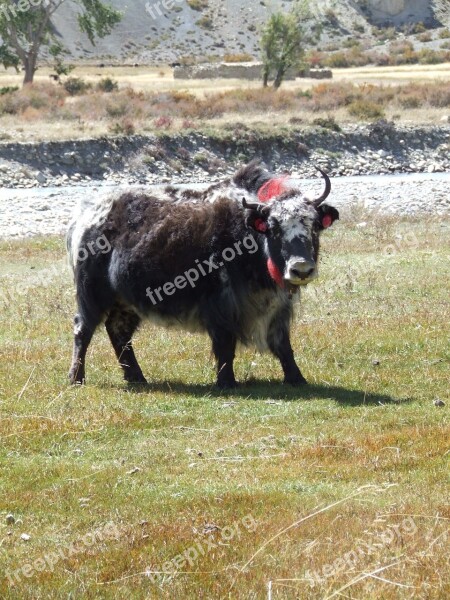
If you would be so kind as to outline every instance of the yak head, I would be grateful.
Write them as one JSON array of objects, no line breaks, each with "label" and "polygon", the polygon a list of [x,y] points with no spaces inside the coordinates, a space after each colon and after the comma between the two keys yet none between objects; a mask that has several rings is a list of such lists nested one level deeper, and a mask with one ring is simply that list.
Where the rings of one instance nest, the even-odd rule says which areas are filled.
[{"label": "yak head", "polygon": [[325,190],[321,196],[314,200],[307,199],[295,187],[287,189],[282,179],[268,181],[258,192],[259,202],[249,202],[243,198],[243,206],[246,210],[246,225],[265,237],[265,250],[268,271],[273,280],[281,287],[286,287],[291,291],[307,284],[318,276],[319,241],[321,232],[332,225],[340,216],[335,208],[324,203],[331,190],[330,180],[326,173],[319,169],[326,182]]}]

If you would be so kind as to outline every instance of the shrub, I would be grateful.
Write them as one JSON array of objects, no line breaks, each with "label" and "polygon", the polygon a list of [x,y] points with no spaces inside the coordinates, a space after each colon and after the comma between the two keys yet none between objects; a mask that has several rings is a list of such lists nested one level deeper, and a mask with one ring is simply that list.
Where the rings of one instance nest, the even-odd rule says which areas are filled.
[{"label": "shrub", "polygon": [[415,24],[412,30],[412,33],[419,34],[427,31],[426,27],[423,22],[419,22]]},{"label": "shrub", "polygon": [[92,87],[90,83],[84,81],[83,79],[75,77],[69,77],[63,84],[64,89],[72,96],[85,94],[88,90]]},{"label": "shrub", "polygon": [[417,36],[419,41],[424,43],[432,41],[432,36],[430,32],[426,31],[427,32],[422,33]]},{"label": "shrub", "polygon": [[422,103],[422,101],[420,97],[416,94],[412,92],[413,93],[407,94],[405,94],[399,98],[399,102],[402,107],[408,109],[415,109],[420,107]]},{"label": "shrub", "polygon": [[350,115],[363,120],[373,120],[380,119],[384,117],[384,112],[382,106],[371,101],[362,99],[352,102],[348,107],[348,111]]},{"label": "shrub", "polygon": [[112,134],[119,135],[133,135],[135,132],[135,127],[133,123],[130,119],[124,119],[119,122],[112,124],[109,128]]},{"label": "shrub", "polygon": [[114,118],[121,117],[125,116],[132,107],[129,102],[129,100],[125,97],[120,96],[115,98],[106,104],[106,112],[109,116]]},{"label": "shrub", "polygon": [[105,77],[98,82],[96,86],[96,89],[101,92],[110,93],[118,90],[118,83],[109,77]]},{"label": "shrub", "polygon": [[417,53],[418,62],[421,64],[438,64],[444,62],[449,59],[450,53],[441,52],[432,50],[428,48],[424,48]]},{"label": "shrub", "polygon": [[329,116],[326,118],[317,118],[313,120],[313,124],[323,128],[332,130],[333,131],[340,132],[341,128],[333,116]]},{"label": "shrub", "polygon": [[39,111],[41,117],[47,114],[57,111],[59,107],[63,106],[65,101],[66,93],[62,87],[49,84],[34,84],[26,87],[19,90],[7,92],[0,96],[0,114],[22,114],[30,107]]},{"label": "shrub", "polygon": [[360,43],[356,38],[352,37],[345,39],[342,44],[344,48],[352,48],[356,47],[360,49],[361,48],[361,44]]},{"label": "shrub", "polygon": [[224,57],[224,62],[231,63],[251,62],[254,60],[252,56],[250,54],[244,53],[236,54],[225,54]]},{"label": "shrub", "polygon": [[0,88],[0,96],[1,96],[15,92],[19,90],[19,87],[17,86],[6,86]]},{"label": "shrub", "polygon": [[347,54],[343,52],[338,52],[329,56],[324,59],[324,65],[333,68],[348,68],[350,65]]},{"label": "shrub", "polygon": [[387,28],[380,28],[382,29],[374,28],[372,31],[373,35],[375,35],[378,39],[385,40],[392,40],[396,39],[397,35],[397,33],[395,27],[391,27]]},{"label": "shrub", "polygon": [[208,8],[208,0],[187,0],[187,3],[192,10],[201,11],[207,8]]},{"label": "shrub", "polygon": [[438,37],[441,39],[446,39],[450,38],[450,31],[448,28],[444,28],[439,32]]},{"label": "shrub", "polygon": [[207,16],[202,16],[195,24],[202,28],[209,30],[213,29],[213,22],[211,18]]},{"label": "shrub", "polygon": [[171,117],[167,116],[161,116],[156,119],[155,119],[153,123],[155,128],[162,129],[169,129],[171,128],[173,124],[173,120]]}]

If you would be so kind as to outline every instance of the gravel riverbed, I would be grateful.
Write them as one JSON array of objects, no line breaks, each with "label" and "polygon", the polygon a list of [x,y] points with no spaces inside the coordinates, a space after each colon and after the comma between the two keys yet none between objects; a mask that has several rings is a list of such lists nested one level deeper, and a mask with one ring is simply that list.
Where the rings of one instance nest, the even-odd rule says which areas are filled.
[{"label": "gravel riverbed", "polygon": [[[388,175],[332,178],[332,191],[329,202],[339,208],[347,208],[354,204],[362,205],[368,212],[374,211],[385,214],[420,215],[450,216],[450,173],[440,173],[428,174],[422,173],[407,175]],[[0,188],[0,238],[25,238],[38,235],[63,234],[78,202],[87,195],[97,196],[114,190],[133,186],[119,186],[105,183],[101,185],[75,186],[52,188],[10,189]],[[323,185],[320,178],[299,180],[299,184],[306,194],[314,195],[320,193]],[[200,187],[203,183],[194,182]]]}]

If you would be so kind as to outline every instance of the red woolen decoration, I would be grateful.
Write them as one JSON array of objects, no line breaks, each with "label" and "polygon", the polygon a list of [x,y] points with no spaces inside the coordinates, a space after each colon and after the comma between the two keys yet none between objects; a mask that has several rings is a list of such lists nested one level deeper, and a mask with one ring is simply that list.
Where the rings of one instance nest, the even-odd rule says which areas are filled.
[{"label": "red woolen decoration", "polygon": [[265,202],[271,200],[271,199],[280,195],[287,190],[286,183],[288,176],[284,176],[276,178],[270,180],[261,187],[258,192],[258,198],[261,202]]},{"label": "red woolen decoration", "polygon": [[267,265],[268,271],[272,279],[282,288],[284,287],[283,277],[281,273],[276,265],[270,257],[267,261]]},{"label": "red woolen decoration", "polygon": [[267,223],[261,219],[256,219],[254,223],[254,226],[256,230],[263,233],[267,231],[268,227]]},{"label": "red woolen decoration", "polygon": [[322,218],[322,226],[325,228],[327,228],[331,226],[333,222],[333,220],[331,216],[327,214]]}]

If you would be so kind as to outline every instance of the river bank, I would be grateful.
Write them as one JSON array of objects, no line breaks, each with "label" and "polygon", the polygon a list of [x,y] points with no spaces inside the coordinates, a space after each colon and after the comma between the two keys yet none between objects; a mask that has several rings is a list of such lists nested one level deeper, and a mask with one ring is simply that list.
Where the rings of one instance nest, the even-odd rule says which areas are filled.
[{"label": "river bank", "polygon": [[120,136],[72,141],[31,143],[0,143],[0,186],[15,189],[77,186],[103,182],[113,184],[206,183],[219,180],[232,173],[244,163],[256,157],[261,159],[275,172],[287,171],[300,178],[314,177],[316,164],[333,176],[374,175],[382,174],[450,172],[450,125],[424,127],[397,125],[392,122],[381,121],[367,125],[355,125],[336,130],[332,120],[315,127],[283,127],[275,129],[250,128],[242,123],[231,124],[227,130],[165,134],[154,136]]},{"label": "river bank", "polygon": [[[364,216],[373,213],[388,215],[397,214],[401,216],[448,216],[450,212],[450,173],[341,177],[333,177],[330,202],[341,210],[342,220],[353,219],[352,207],[358,206],[357,218],[364,222]],[[40,235],[57,235],[64,234],[74,209],[78,202],[89,194],[95,196],[113,191],[117,186],[107,182],[98,184],[30,189],[0,189],[0,238],[24,238]],[[322,187],[321,178],[300,180],[299,184],[306,194],[317,195]]]}]

